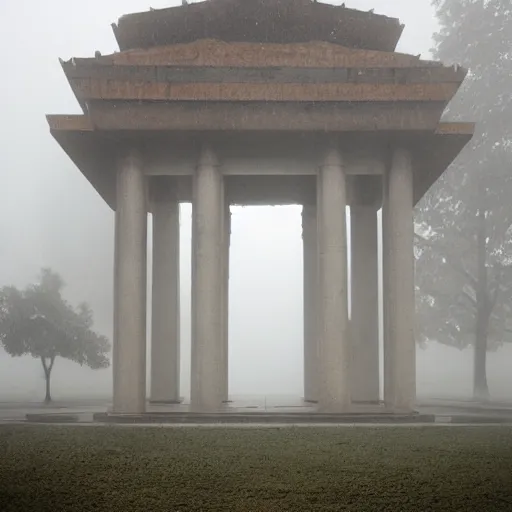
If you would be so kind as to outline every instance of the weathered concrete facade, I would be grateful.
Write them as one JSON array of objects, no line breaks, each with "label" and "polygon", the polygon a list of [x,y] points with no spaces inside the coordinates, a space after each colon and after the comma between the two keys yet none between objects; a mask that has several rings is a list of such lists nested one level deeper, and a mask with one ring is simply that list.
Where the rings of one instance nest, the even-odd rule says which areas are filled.
[{"label": "weathered concrete facade", "polygon": [[[192,253],[192,360],[191,407],[198,412],[219,411],[228,399],[228,356],[230,204],[303,204],[304,280],[304,399],[318,403],[318,411],[347,412],[359,402],[377,403],[383,393],[386,410],[412,411],[415,399],[413,208],[470,139],[474,129],[471,123],[441,123],[441,114],[465,78],[465,70],[394,52],[403,27],[397,19],[307,0],[212,0],[122,17],[114,30],[121,52],[61,63],[84,114],[47,116],[52,134],[116,214],[114,372],[114,413],[139,413],[145,411],[146,353],[146,214],[153,213],[153,244],[151,400],[159,402],[179,401],[179,202],[191,202],[193,214]],[[384,390],[379,387],[377,211],[383,207]],[[351,208],[352,314],[349,322],[348,250],[346,208]]]}]

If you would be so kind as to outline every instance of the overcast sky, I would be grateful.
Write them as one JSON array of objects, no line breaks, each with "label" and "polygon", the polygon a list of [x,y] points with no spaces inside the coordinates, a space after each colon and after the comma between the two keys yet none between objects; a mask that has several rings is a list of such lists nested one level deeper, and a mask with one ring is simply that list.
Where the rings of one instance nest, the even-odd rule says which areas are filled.
[{"label": "overcast sky", "polygon": [[[170,6],[178,3],[159,0],[45,0],[0,0],[2,79],[0,83],[1,140],[0,163],[0,285],[11,284],[22,286],[34,280],[41,266],[49,266],[61,273],[67,284],[66,295],[74,303],[87,299],[95,310],[98,329],[110,336],[112,322],[113,214],[50,136],[45,119],[47,113],[81,113],[58,62],[58,57],[93,56],[96,49],[105,54],[117,50],[110,25],[123,14]],[[300,395],[302,391],[302,261],[300,207],[261,208],[234,209],[231,263],[230,376],[232,393],[279,393]],[[347,6],[398,17],[407,25],[398,50],[428,56],[436,23],[429,0],[345,0]],[[420,391],[437,394],[447,390],[456,393],[470,393],[471,354],[444,348],[432,347],[418,355],[418,382]],[[13,359],[0,352],[0,397],[26,396],[41,399],[43,374],[38,362],[29,358]],[[111,370],[95,372],[58,361],[55,371],[55,397],[79,393],[110,394]],[[190,342],[189,315],[190,283],[190,206],[182,207],[182,333],[183,337],[182,378],[184,393],[188,392]],[[504,362],[503,353],[490,356],[490,390],[502,393],[509,363]]]}]

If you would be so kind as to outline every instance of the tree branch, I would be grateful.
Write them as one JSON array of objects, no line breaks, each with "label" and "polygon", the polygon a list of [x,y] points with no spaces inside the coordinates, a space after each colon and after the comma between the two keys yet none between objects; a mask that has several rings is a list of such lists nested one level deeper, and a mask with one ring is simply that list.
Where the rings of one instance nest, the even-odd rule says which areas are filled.
[{"label": "tree branch", "polygon": [[475,308],[477,307],[477,303],[476,299],[471,296],[467,291],[463,289],[461,294],[465,296],[471,303]]},{"label": "tree branch", "polygon": [[41,356],[41,360],[45,375],[48,375],[48,368],[46,362],[46,358],[43,356]]},{"label": "tree branch", "polygon": [[415,239],[427,247],[435,252],[441,257],[445,259],[452,269],[461,274],[468,279],[473,287],[476,287],[477,282],[474,276],[465,268],[461,262],[461,260],[452,255],[436,246],[430,241],[417,233],[415,233]]},{"label": "tree branch", "polygon": [[56,356],[57,355],[53,354],[49,357],[49,366],[47,363],[47,359],[45,356],[41,356],[41,360],[44,371],[46,376],[49,376],[53,368],[56,357]]},{"label": "tree branch", "polygon": [[498,271],[494,280],[494,289],[490,292],[489,303],[489,311],[493,311],[498,299],[500,290],[500,283],[502,278],[503,272],[503,268],[500,264],[498,267]]},{"label": "tree branch", "polygon": [[56,357],[54,353],[51,357],[50,361],[50,365],[48,369],[48,370],[50,374],[53,368]]}]

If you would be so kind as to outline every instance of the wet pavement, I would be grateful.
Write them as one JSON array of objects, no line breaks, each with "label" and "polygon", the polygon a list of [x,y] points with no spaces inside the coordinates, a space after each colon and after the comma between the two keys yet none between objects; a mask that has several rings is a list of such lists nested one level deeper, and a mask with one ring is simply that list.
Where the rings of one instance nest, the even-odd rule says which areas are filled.
[{"label": "wet pavement", "polygon": [[[138,424],[165,425],[184,427],[200,423],[201,426],[225,424],[230,426],[248,424],[255,427],[264,425],[269,428],[276,428],[286,425],[314,426],[319,423],[333,425],[363,425],[396,426],[402,424],[414,425],[487,424],[497,424],[512,423],[512,403],[492,403],[480,404],[473,402],[468,402],[432,399],[422,401],[418,406],[418,415],[409,421],[404,421],[405,415],[389,415],[385,410],[383,405],[354,405],[349,414],[339,416],[339,421],[332,417],[322,419],[316,415],[316,406],[297,397],[283,396],[234,396],[229,403],[225,404],[222,412],[207,418],[198,419],[190,410],[190,403],[186,399],[180,404],[171,405],[163,404],[148,404],[146,415],[140,416],[123,417],[122,422],[133,426]],[[25,422],[28,416],[32,421],[56,424],[98,424],[97,420],[114,422],[108,413],[112,404],[107,400],[68,400],[49,404],[30,402],[0,402],[0,423],[14,423]]]}]

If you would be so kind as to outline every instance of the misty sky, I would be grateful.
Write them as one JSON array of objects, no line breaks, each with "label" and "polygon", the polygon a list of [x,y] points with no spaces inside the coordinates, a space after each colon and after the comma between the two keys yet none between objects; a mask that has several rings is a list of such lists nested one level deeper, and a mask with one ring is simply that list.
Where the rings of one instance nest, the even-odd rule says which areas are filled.
[{"label": "misty sky", "polygon": [[[155,0],[46,0],[0,0],[0,8],[3,79],[0,83],[1,140],[0,165],[0,285],[13,284],[23,286],[34,280],[41,266],[49,266],[61,273],[67,284],[66,295],[73,304],[86,299],[95,311],[97,328],[111,337],[112,312],[113,214],[48,133],[46,113],[81,113],[58,62],[58,58],[87,57],[99,50],[104,54],[118,50],[110,26],[123,14],[174,5],[178,2]],[[302,259],[300,207],[234,208],[231,262],[230,332],[231,392],[239,394],[302,394]],[[434,346],[418,353],[418,392],[440,395],[444,393],[469,394],[471,389],[471,353]],[[399,17],[407,26],[398,50],[428,56],[436,23],[429,0],[344,0],[348,6]],[[38,399],[42,397],[43,374],[38,361],[29,358],[13,359],[0,352],[0,399],[10,396]],[[110,395],[111,371],[94,372],[58,360],[54,374],[55,397],[89,393]],[[182,384],[186,395],[188,389],[190,350],[190,206],[182,206]],[[512,354],[510,348],[489,356],[489,381],[492,394],[503,396]],[[508,389],[512,391],[512,380],[508,377]]]}]

